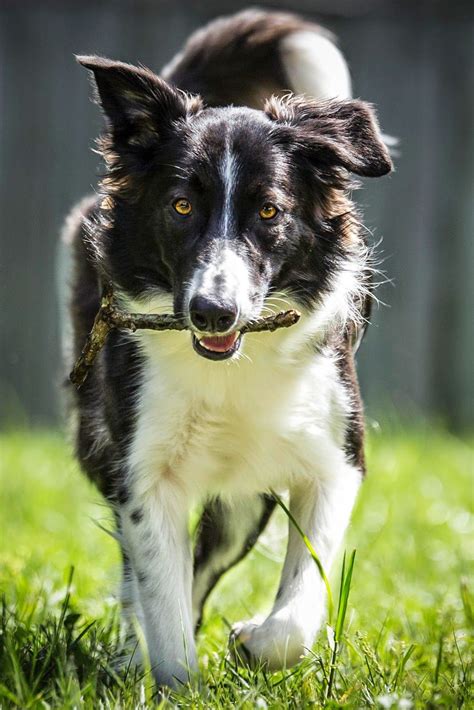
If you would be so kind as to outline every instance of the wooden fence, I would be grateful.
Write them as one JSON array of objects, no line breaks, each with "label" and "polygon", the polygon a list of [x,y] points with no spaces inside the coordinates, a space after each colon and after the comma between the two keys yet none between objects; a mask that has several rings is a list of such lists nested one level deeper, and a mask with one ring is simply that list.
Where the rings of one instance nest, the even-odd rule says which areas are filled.
[{"label": "wooden fence", "polygon": [[[401,139],[396,173],[392,177],[368,184],[359,197],[376,241],[383,237],[384,268],[394,284],[381,287],[379,297],[389,305],[380,309],[359,357],[364,392],[372,414],[382,407],[421,416],[438,416],[454,427],[466,427],[473,422],[474,380],[472,373],[473,248],[474,121],[473,8],[472,2],[393,2],[369,0],[298,0],[290,5],[334,29],[350,62],[356,95],[376,103],[384,131]],[[0,417],[3,422],[51,423],[58,419],[57,373],[59,360],[56,288],[56,244],[62,220],[69,207],[96,184],[98,158],[89,150],[102,125],[96,108],[91,104],[85,72],[73,61],[73,53],[95,52],[133,62],[141,62],[159,70],[196,26],[216,15],[245,7],[245,3],[209,0],[200,3],[141,0],[76,1],[0,0]]]}]

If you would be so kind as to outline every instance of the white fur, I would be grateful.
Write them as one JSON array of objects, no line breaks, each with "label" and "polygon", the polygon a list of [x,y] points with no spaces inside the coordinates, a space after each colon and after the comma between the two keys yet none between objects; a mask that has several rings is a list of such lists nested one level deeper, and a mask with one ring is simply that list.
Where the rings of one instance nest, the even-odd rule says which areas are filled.
[{"label": "white fur", "polygon": [[[148,490],[140,492],[135,487],[131,504],[122,507],[121,513],[122,533],[126,551],[133,565],[135,579],[129,591],[138,593],[138,621],[142,623],[152,670],[160,683],[173,686],[180,682],[188,682],[190,672],[197,667],[191,611],[192,559],[187,532],[187,517],[189,512],[186,499],[181,497],[173,481],[158,476]],[[133,523],[129,514],[138,509],[142,517],[139,525]],[[140,476],[139,469],[134,469],[135,476]]]},{"label": "white fur", "polygon": [[196,270],[191,280],[185,300],[188,306],[194,296],[199,295],[213,299],[217,294],[224,299],[224,303],[237,305],[238,313],[245,319],[249,317],[251,308],[250,297],[250,281],[248,268],[245,262],[228,244],[225,239],[213,255],[212,261]]},{"label": "white fur", "polygon": [[[159,682],[172,682],[173,676],[183,679],[183,662],[195,667],[195,650],[192,636],[191,585],[191,564],[184,520],[193,504],[215,493],[241,505],[247,495],[275,488],[290,488],[293,511],[328,567],[345,529],[361,475],[346,462],[343,447],[349,401],[339,379],[337,364],[329,353],[316,354],[310,340],[321,331],[329,317],[336,318],[344,299],[332,297],[316,313],[303,315],[298,325],[272,333],[245,334],[240,358],[214,363],[194,353],[189,332],[139,332],[132,336],[139,344],[145,360],[143,382],[138,402],[137,425],[127,461],[131,499],[123,509],[123,534],[135,567],[146,570],[147,581],[139,587],[150,656]],[[324,612],[324,591],[315,566],[294,532],[290,530],[288,553],[282,577],[282,594],[264,625],[242,625],[239,629],[251,653],[268,661],[271,667],[294,663],[312,643]],[[135,508],[143,510],[145,519],[137,526],[128,519]],[[170,310],[166,300],[152,299],[157,313]],[[143,543],[143,530],[152,544],[149,550]],[[181,632],[176,634],[176,619]]]},{"label": "white fur", "polygon": [[341,52],[333,42],[321,34],[309,31],[293,32],[281,41],[280,54],[293,90],[295,94],[304,94],[320,99],[344,99],[351,98],[351,80],[347,64]]},{"label": "white fur", "polygon": [[238,168],[236,156],[232,152],[228,142],[228,140],[226,140],[224,156],[220,171],[224,186],[223,224],[222,233],[222,238],[227,238],[229,229],[229,225],[232,215],[232,211],[231,202],[237,175]]}]

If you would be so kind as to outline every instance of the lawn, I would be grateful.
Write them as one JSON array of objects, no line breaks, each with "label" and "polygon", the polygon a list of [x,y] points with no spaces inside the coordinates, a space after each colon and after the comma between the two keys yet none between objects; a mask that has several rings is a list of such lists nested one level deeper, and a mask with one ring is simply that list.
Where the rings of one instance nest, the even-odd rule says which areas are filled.
[{"label": "lawn", "polygon": [[[294,670],[276,674],[239,669],[226,656],[226,641],[229,623],[268,609],[275,591],[284,551],[285,513],[279,509],[269,529],[249,557],[225,577],[210,599],[199,643],[202,683],[200,690],[187,689],[161,700],[164,707],[213,708],[347,707],[352,708],[441,708],[474,707],[471,683],[474,605],[470,590],[474,552],[473,457],[469,442],[436,429],[397,426],[371,430],[368,445],[368,472],[345,544],[347,552],[357,551],[346,617],[329,699],[325,700],[331,663],[330,635],[323,629],[310,657]],[[119,573],[116,542],[102,530],[110,526],[110,514],[90,485],[80,475],[60,434],[47,432],[3,434],[0,438],[0,589],[4,598],[0,626],[0,708],[146,708],[159,702],[148,674],[117,669],[115,649],[120,641],[116,595]],[[341,560],[330,577],[336,604]]]}]

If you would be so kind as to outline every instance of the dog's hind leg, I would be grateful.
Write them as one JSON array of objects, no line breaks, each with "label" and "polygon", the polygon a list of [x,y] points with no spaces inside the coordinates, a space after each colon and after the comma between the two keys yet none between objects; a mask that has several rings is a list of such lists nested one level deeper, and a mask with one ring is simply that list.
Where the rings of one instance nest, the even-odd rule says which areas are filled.
[{"label": "dog's hind leg", "polygon": [[271,496],[259,495],[244,499],[234,504],[228,504],[217,498],[208,503],[203,512],[198,529],[194,560],[193,603],[193,615],[195,626],[199,627],[205,601],[222,574],[242,559],[251,549],[267,523],[276,503]]}]

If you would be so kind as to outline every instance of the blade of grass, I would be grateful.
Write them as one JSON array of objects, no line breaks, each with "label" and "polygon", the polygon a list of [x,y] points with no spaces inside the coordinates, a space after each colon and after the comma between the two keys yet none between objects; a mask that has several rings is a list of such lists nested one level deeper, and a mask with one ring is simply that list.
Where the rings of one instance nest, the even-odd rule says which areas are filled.
[{"label": "blade of grass", "polygon": [[438,644],[438,649],[434,674],[434,684],[437,688],[439,681],[440,671],[443,657],[444,637],[441,633]]},{"label": "blade of grass", "polygon": [[71,644],[69,651],[70,649],[70,651],[74,649],[78,644],[80,641],[96,623],[96,619],[87,624],[85,627],[74,640]]},{"label": "blade of grass", "polygon": [[344,553],[341,574],[341,581],[339,593],[337,614],[333,645],[331,655],[329,677],[325,688],[324,699],[325,703],[332,698],[338,655],[343,633],[346,614],[351,585],[356,552],[357,551],[353,550],[346,572],[346,553]]},{"label": "blade of grass", "polygon": [[141,655],[141,663],[143,671],[139,679],[140,689],[143,693],[145,703],[148,707],[152,705],[153,692],[154,690],[153,683],[152,668],[144,633],[136,616],[132,616],[132,624],[134,629]]},{"label": "blade of grass", "polygon": [[19,698],[15,695],[4,685],[0,682],[0,698],[4,698],[8,700],[18,707],[21,707],[21,702]]},{"label": "blade of grass", "polygon": [[70,602],[73,578],[74,576],[74,566],[70,566],[66,586],[66,592],[61,607],[59,618],[53,628],[53,634],[48,649],[41,667],[31,687],[33,695],[36,692],[40,683],[47,672],[52,658],[57,653],[62,629],[64,628],[64,622],[67,613],[70,607]]},{"label": "blade of grass", "polygon": [[474,629],[474,615],[472,599],[468,586],[467,579],[462,578],[460,582],[460,593],[466,620],[467,624],[471,630]]},{"label": "blade of grass", "polygon": [[339,596],[338,608],[335,635],[336,640],[338,643],[341,639],[347,610],[347,606],[349,597],[355,560],[356,551],[353,549],[348,567],[347,574],[345,574],[345,562],[346,556],[344,552],[343,566],[341,580],[341,588]]},{"label": "blade of grass", "polygon": [[411,644],[400,660],[394,679],[393,684],[393,691],[397,688],[398,683],[404,671],[406,665],[409,659],[413,653],[416,647],[415,644]]}]

